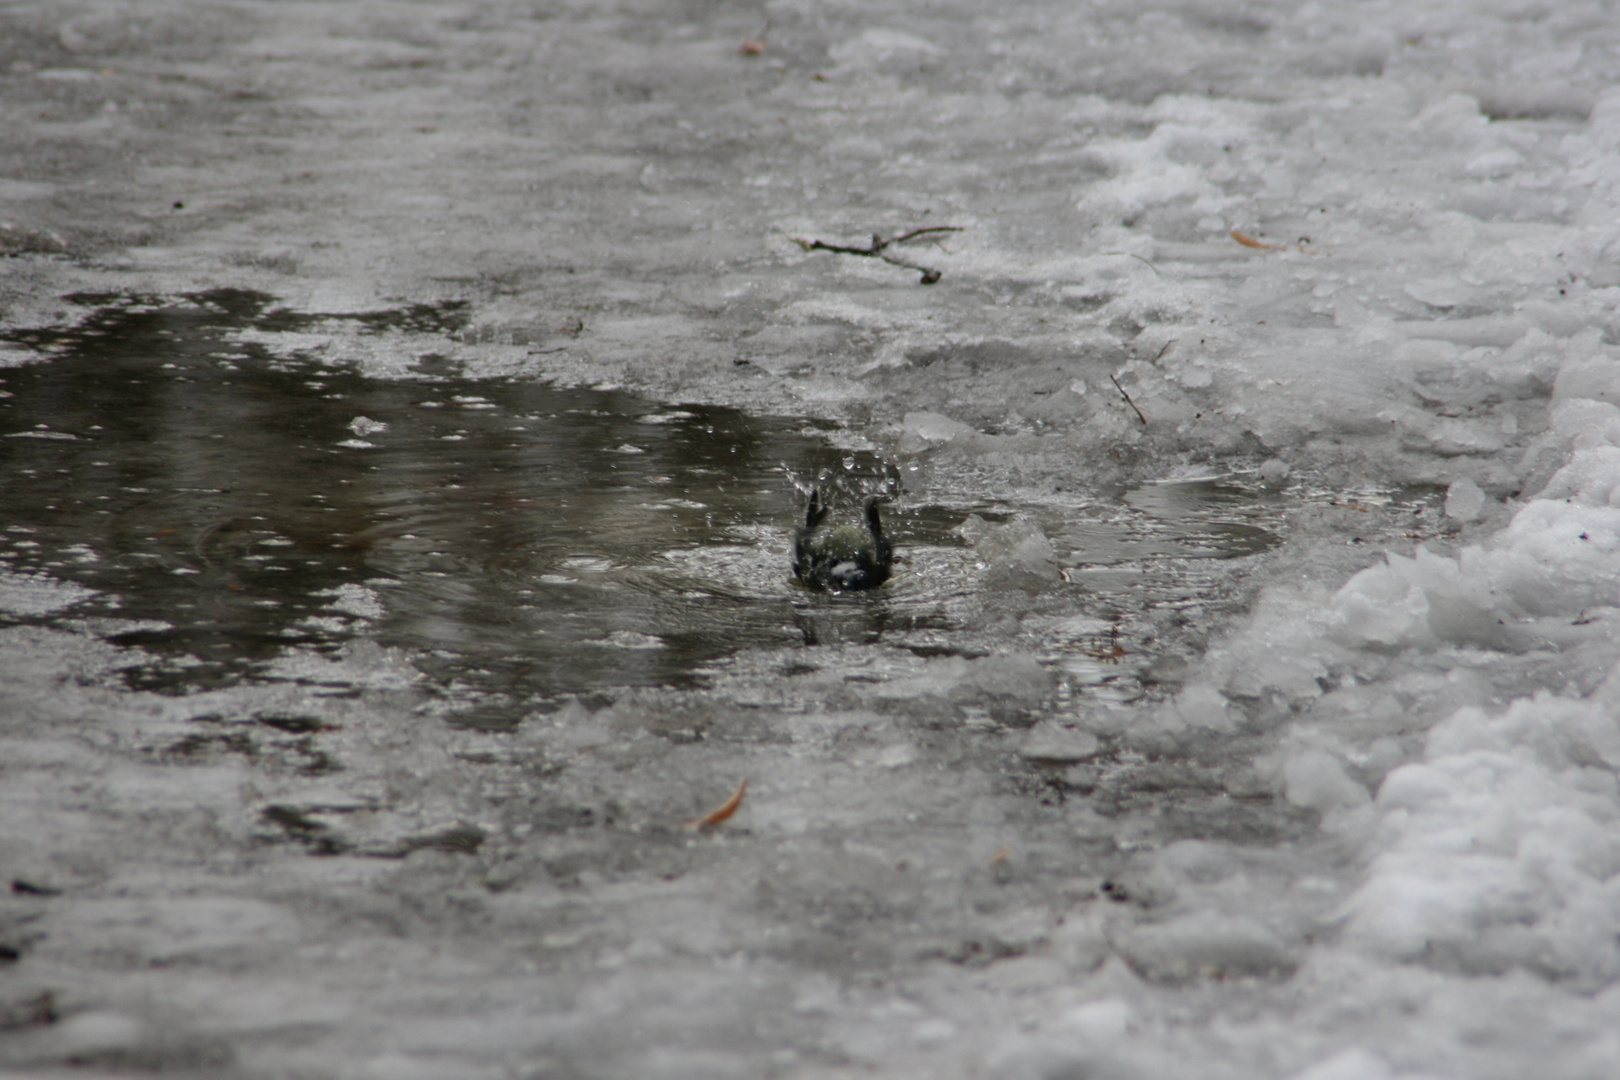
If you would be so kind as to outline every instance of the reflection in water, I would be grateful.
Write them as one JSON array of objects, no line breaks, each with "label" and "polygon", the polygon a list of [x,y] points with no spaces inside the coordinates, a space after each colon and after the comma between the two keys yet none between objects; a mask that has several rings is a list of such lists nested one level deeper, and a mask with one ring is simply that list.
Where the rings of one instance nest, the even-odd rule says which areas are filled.
[{"label": "reflection in water", "polygon": [[[291,644],[327,648],[346,635],[333,598],[381,605],[380,638],[418,650],[420,666],[446,681],[471,676],[484,685],[556,693],[612,683],[680,682],[696,662],[753,641],[793,635],[783,560],[760,543],[793,509],[782,466],[809,473],[841,465],[842,455],[785,421],[761,421],[721,408],[668,409],[623,393],[557,389],[537,383],[439,378],[387,382],[270,354],[229,334],[239,327],[297,329],[297,316],[268,310],[251,294],[219,293],[184,306],[108,305],[78,328],[17,336],[55,356],[52,362],[4,372],[0,415],[12,562],[94,587],[121,617],[163,622],[122,638],[171,655],[178,662],[140,675],[153,686],[194,686],[242,678]],[[417,308],[404,316],[420,327],[432,314]]]},{"label": "reflection in water", "polygon": [[[295,330],[324,321],[351,320],[364,332],[456,330],[457,305],[336,317],[278,311],[260,294],[221,290],[166,305],[127,297],[81,297],[96,313],[73,329],[9,333],[8,338],[47,353],[51,361],[0,372],[0,557],[16,570],[42,570],[99,592],[71,613],[142,621],[115,640],[143,646],[160,661],[129,676],[140,686],[173,691],[256,678],[291,646],[330,652],[359,632],[407,649],[419,668],[469,705],[467,723],[511,725],[537,699],[609,685],[691,683],[705,662],[748,646],[872,642],[890,635],[950,630],[974,587],[956,525],[980,505],[895,507],[889,516],[902,559],[894,580],[872,595],[830,598],[791,585],[786,532],[802,507],[789,478],[834,473],[854,489],[893,477],[873,456],[834,449],[801,421],[753,418],[729,409],[662,405],[623,393],[449,377],[429,358],[414,379],[386,381],[275,353],[235,332]],[[1234,513],[1219,515],[1143,504],[1164,526],[1048,520],[1052,536],[1099,561],[1248,554],[1272,538]]]}]

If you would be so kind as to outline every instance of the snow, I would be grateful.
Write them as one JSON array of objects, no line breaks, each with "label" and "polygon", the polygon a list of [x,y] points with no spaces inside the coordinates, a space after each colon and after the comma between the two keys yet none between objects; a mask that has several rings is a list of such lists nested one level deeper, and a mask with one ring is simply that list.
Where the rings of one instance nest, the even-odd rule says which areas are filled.
[{"label": "snow", "polygon": [[[0,59],[9,112],[0,187],[4,374],[52,362],[16,334],[73,324],[95,308],[64,296],[129,292],[146,305],[225,286],[259,291],[306,322],[238,327],[222,343],[417,386],[456,376],[636,390],[664,406],[626,421],[602,455],[625,464],[701,404],[841,423],[836,439],[898,459],[910,506],[951,511],[932,543],[913,545],[882,609],[797,595],[773,579],[788,525],[658,560],[780,608],[777,620],[676,686],[603,686],[495,733],[458,720],[472,692],[379,638],[393,603],[382,581],[331,587],[312,627],[354,638],[277,650],[254,684],[172,694],[134,688],[126,673],[153,660],[68,564],[25,570],[32,534],[7,534],[0,580],[1,868],[61,896],[14,891],[0,907],[0,943],[20,954],[0,995],[0,1068],[210,1069],[234,1075],[1147,1077],[1381,1080],[1610,1077],[1620,1073],[1620,81],[1620,14],[1604,3],[1260,1],[818,5],[776,0],[754,11],[491,3],[123,5],[78,1],[6,12]],[[1106,531],[1120,492],[1237,478],[1275,545],[1214,559],[1215,540]],[[936,285],[876,259],[802,249],[791,237],[850,244],[936,224],[963,229],[893,249],[943,273]],[[629,670],[676,650],[677,635],[637,624],[579,638]],[[369,461],[408,425],[345,405],[345,451]],[[631,570],[583,547],[537,581],[569,590]],[[92,443],[65,404],[60,425],[8,432],[8,455]],[[705,835],[679,828],[749,780],[737,818]],[[449,303],[465,318],[371,326],[358,316]],[[458,417],[498,412],[490,397],[457,394]],[[317,720],[319,736],[273,729],[286,716]],[[46,992],[61,1020],[27,1019]]]},{"label": "snow", "polygon": [[69,608],[94,596],[93,591],[41,574],[22,574],[0,567],[0,610],[16,615],[41,615]]}]

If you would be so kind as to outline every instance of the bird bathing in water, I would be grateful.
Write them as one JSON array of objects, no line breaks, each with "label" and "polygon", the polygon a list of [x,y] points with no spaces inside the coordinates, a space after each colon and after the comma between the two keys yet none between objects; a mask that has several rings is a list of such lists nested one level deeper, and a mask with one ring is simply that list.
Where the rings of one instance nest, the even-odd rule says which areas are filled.
[{"label": "bird bathing in water", "polygon": [[878,507],[890,497],[881,494],[868,496],[862,506],[862,524],[830,527],[824,524],[830,510],[826,494],[819,488],[811,492],[803,526],[796,530],[793,539],[793,570],[800,581],[811,587],[842,591],[867,590],[881,585],[890,575],[893,551],[891,543],[884,533]]}]

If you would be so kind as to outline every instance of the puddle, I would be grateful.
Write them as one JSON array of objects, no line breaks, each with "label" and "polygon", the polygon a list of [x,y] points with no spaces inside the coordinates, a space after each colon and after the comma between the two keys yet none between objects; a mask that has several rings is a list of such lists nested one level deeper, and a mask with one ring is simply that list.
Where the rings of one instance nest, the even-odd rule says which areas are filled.
[{"label": "puddle", "polygon": [[887,516],[904,560],[891,584],[873,595],[828,598],[790,583],[787,535],[801,502],[790,478],[832,474],[851,490],[899,474],[872,454],[835,448],[822,425],[694,405],[669,406],[622,392],[451,377],[430,357],[417,378],[386,381],[275,352],[234,332],[298,330],[320,320],[352,320],[359,332],[454,332],[461,318],[457,305],[339,316],[287,313],[259,294],[223,291],[163,302],[126,297],[76,297],[95,311],[72,329],[9,333],[50,360],[0,372],[0,559],[18,573],[44,573],[95,595],[24,621],[102,617],[131,621],[112,640],[141,646],[158,661],[127,672],[133,686],[173,693],[260,678],[291,648],[331,651],[360,634],[404,649],[476,727],[507,727],[544,702],[610,685],[694,685],[709,662],[743,648],[892,640],[922,653],[954,651],[950,638],[978,603],[974,553],[955,530],[971,512],[995,522],[1023,512],[1039,520],[1054,543],[1079,608],[1106,618],[1159,602],[1193,602],[1205,584],[1188,565],[1257,553],[1275,541],[1279,506],[1239,487],[1214,481],[1157,486],[1130,494],[1123,506],[1014,507],[951,492],[903,497]]}]

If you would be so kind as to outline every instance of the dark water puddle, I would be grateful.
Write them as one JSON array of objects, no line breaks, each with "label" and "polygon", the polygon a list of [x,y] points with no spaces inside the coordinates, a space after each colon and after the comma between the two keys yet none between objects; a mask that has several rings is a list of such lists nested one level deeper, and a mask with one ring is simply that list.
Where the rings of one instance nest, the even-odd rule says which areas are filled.
[{"label": "dark water puddle", "polygon": [[1151,484],[1125,494],[1126,505],[1153,518],[1159,524],[1152,539],[1131,551],[1128,557],[1230,558],[1262,553],[1280,540],[1268,525],[1274,525],[1281,499],[1260,497],[1255,491],[1218,478]]},{"label": "dark water puddle", "polygon": [[[789,476],[835,475],[851,491],[895,480],[894,469],[870,454],[837,450],[813,424],[704,406],[670,406],[621,392],[448,376],[444,360],[425,356],[417,379],[381,380],[240,340],[240,330],[287,331],[347,319],[361,332],[455,332],[463,321],[457,304],[339,316],[290,313],[260,294],[221,290],[174,300],[104,296],[75,297],[95,310],[73,328],[6,332],[3,338],[42,351],[49,361],[0,372],[0,558],[15,571],[40,572],[97,591],[71,614],[142,621],[113,640],[142,647],[159,660],[128,675],[135,686],[174,693],[261,678],[292,648],[332,654],[359,634],[400,647],[483,727],[511,725],[538,699],[623,684],[691,684],[704,663],[751,645],[785,645],[951,626],[950,600],[965,584],[900,578],[879,597],[823,598],[789,585],[785,537],[801,502]],[[1096,551],[1098,560],[1245,555],[1273,537],[1231,513],[1214,533],[1197,513],[1147,506],[1143,520],[1183,520],[1180,532],[1082,523],[1053,538]],[[962,509],[901,505],[890,518],[903,551],[958,548]]]},{"label": "dark water puddle", "polygon": [[[758,548],[758,529],[787,522],[797,497],[783,472],[874,471],[870,454],[855,464],[799,423],[708,407],[671,408],[626,394],[503,380],[376,380],[231,339],[236,329],[297,330],[314,319],[270,308],[267,298],[232,291],[160,306],[129,299],[100,309],[73,329],[8,335],[52,355],[51,362],[0,372],[0,480],[5,490],[0,551],[15,569],[39,570],[99,591],[105,614],[168,624],[119,638],[178,661],[134,676],[150,689],[184,689],[248,678],[291,645],[328,649],[352,633],[352,615],[375,615],[377,637],[418,650],[420,665],[449,683],[460,676],[553,694],[613,683],[680,683],[693,666],[749,640],[791,633],[781,565],[738,574],[735,551],[705,566],[702,549],[728,538],[743,549]],[[353,317],[367,329],[452,327],[454,312],[412,311]]]}]

